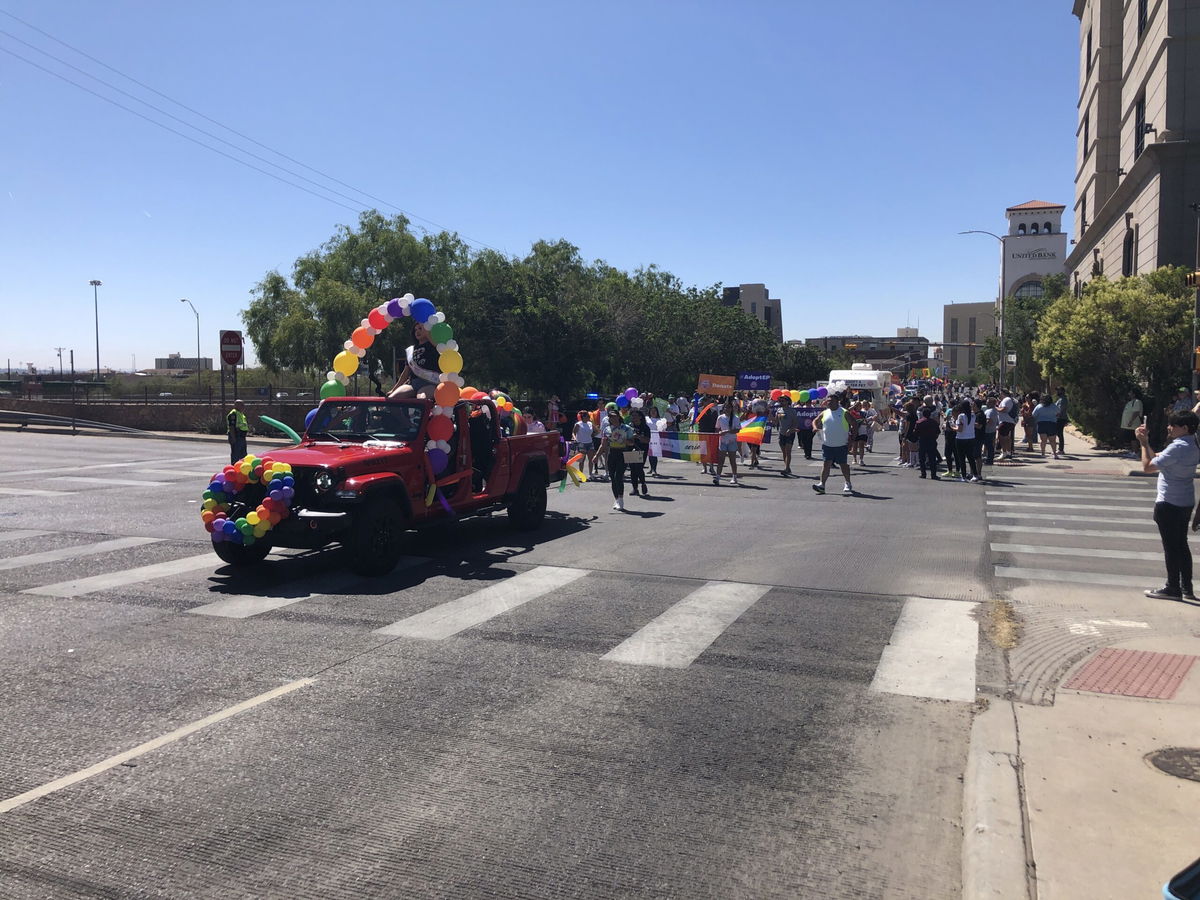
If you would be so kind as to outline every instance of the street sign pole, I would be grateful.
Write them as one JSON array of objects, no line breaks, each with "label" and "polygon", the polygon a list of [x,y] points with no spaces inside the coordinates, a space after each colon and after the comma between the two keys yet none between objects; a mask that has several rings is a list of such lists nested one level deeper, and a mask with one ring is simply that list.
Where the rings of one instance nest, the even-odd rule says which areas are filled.
[{"label": "street sign pole", "polygon": [[244,358],[242,335],[240,331],[230,330],[225,330],[220,333],[219,347],[222,364],[222,407],[223,411],[226,405],[224,367],[229,365],[233,373],[233,385],[234,399],[238,399],[237,376],[237,368]]}]

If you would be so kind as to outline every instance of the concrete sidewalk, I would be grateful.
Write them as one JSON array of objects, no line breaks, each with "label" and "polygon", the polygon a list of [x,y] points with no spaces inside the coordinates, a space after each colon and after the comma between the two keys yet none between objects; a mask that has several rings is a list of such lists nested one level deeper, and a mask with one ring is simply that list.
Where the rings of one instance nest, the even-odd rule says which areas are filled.
[{"label": "concrete sidewalk", "polygon": [[[1022,632],[1018,645],[1006,654],[1009,684],[1006,698],[993,700],[976,718],[964,794],[964,897],[1084,900],[1161,897],[1165,881],[1200,856],[1200,604],[1147,599],[1140,592],[1061,584],[1020,584],[1007,590],[1007,600]],[[990,477],[1019,479],[1021,474],[1142,476],[1140,461],[1098,450],[1071,431],[1065,440],[1066,457],[1057,461],[1019,453],[1016,464],[991,467]],[[1158,752],[1171,775],[1154,766],[1152,756]]]}]

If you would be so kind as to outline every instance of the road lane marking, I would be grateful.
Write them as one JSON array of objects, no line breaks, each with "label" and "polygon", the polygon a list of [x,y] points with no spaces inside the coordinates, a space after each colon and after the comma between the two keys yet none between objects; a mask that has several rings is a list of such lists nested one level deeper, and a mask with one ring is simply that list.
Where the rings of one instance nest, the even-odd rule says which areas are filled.
[{"label": "road lane marking", "polygon": [[[987,518],[1006,518],[1010,519],[1062,521],[1089,522],[1102,523],[1110,525],[1114,524],[1114,516],[1097,517],[1035,513],[993,511],[989,510],[984,513]],[[1121,523],[1127,527],[1156,527],[1152,521],[1148,522],[1139,520],[1134,520],[1127,523]]]},{"label": "road lane marking", "polygon": [[[223,460],[228,454],[217,455],[211,455],[176,458],[142,460],[80,466],[48,468],[40,470],[18,470],[2,472],[1,475],[20,475],[24,476],[66,474],[93,471],[116,468],[135,467],[161,467],[186,462],[194,462],[218,460]],[[218,462],[218,471],[226,464]]]},{"label": "road lane marking", "polygon": [[1059,509],[1095,510],[1100,511],[1117,511],[1124,512],[1134,508],[1140,508],[1140,505],[1113,506],[1109,505],[1087,504],[1048,503],[1020,501],[985,500],[986,506]]},{"label": "road lane marking", "polygon": [[170,483],[161,481],[130,480],[81,476],[60,476],[46,479],[47,482],[68,482],[106,486],[156,487],[164,486]]},{"label": "road lane marking", "polygon": [[213,570],[224,564],[210,552],[200,555],[89,577],[26,589],[20,593],[69,598],[104,590],[126,586],[151,580],[208,568]]},{"label": "road lane marking", "polygon": [[0,488],[0,494],[15,496],[48,497],[62,497],[71,496],[77,493],[76,491],[49,491],[34,489],[6,488]]},{"label": "road lane marking", "polygon": [[992,552],[1020,553],[1026,554],[1073,556],[1157,561],[1163,559],[1163,554],[1159,552],[1132,551],[1089,548],[1077,548],[1054,546],[1010,544],[1002,543],[991,543]]},{"label": "road lane marking", "polygon": [[1143,484],[1152,487],[1156,484],[1155,478],[1135,476],[1097,476],[1075,475],[1047,476],[1027,475],[1001,469],[998,473],[993,467],[993,473],[997,478],[1003,473],[1005,482],[1024,483],[1042,482],[1047,483],[1067,483],[1105,485],[1110,484],[1114,486],[1122,485],[1133,486]]},{"label": "road lane marking", "polygon": [[106,759],[94,765],[9,798],[0,802],[0,814],[6,813],[47,795],[85,780],[159,748],[180,740],[200,730],[313,683],[315,678],[305,678],[291,682],[181,727],[173,731]]},{"label": "road lane marking", "polygon": [[564,586],[588,574],[588,570],[548,566],[539,567],[504,580],[499,583],[437,606],[376,630],[374,633],[431,640],[439,640],[452,636]]},{"label": "road lane marking", "polygon": [[1078,583],[1123,587],[1148,587],[1155,576],[1136,576],[1110,575],[1092,572],[1076,572],[1051,569],[1022,568],[1017,567],[995,566],[995,577],[1002,578],[1027,580],[1036,582],[1047,581]]},{"label": "road lane marking", "polygon": [[769,586],[723,582],[708,582],[682,599],[607,653],[601,659],[624,663],[669,668],[685,668],[710,646],[734,621],[770,590]]},{"label": "road lane marking", "polygon": [[7,532],[0,532],[0,542],[13,541],[25,539],[47,535],[53,533],[48,531],[28,530],[15,530]]},{"label": "road lane marking", "polygon": [[1155,491],[1153,487],[1145,488],[1136,488],[1123,486],[1105,487],[1078,486],[1068,485],[1033,485],[1015,484],[1011,486],[1003,486],[992,483],[986,492],[988,495],[1011,496],[1014,492],[1029,491],[1035,496],[1042,497],[1049,495],[1058,495],[1071,496],[1083,493],[1087,494],[1098,493],[1123,496],[1147,495]]},{"label": "road lane marking", "polygon": [[1160,541],[1160,535],[1156,533],[1139,534],[1126,531],[1116,531],[1073,529],[1047,527],[1013,526],[989,524],[989,531],[994,532],[1029,534],[1060,535],[1068,535],[1072,536],[1147,540]]},{"label": "road lane marking", "polygon": [[66,560],[155,543],[163,539],[139,537],[125,537],[89,544],[63,548],[15,557],[0,560],[0,571]]},{"label": "road lane marking", "polygon": [[[331,577],[319,578],[309,582],[315,590],[295,596],[222,595],[222,599],[185,610],[189,614],[240,619],[251,617],[300,602],[323,596],[334,590],[351,587],[353,583],[361,583],[361,577],[335,572]],[[430,557],[402,557],[393,572],[421,565],[430,561]]]},{"label": "road lane marking", "polygon": [[884,649],[871,684],[872,691],[935,699],[974,702],[976,698],[975,670],[978,645],[978,624],[973,616],[979,603],[909,597],[905,602],[889,643]]}]

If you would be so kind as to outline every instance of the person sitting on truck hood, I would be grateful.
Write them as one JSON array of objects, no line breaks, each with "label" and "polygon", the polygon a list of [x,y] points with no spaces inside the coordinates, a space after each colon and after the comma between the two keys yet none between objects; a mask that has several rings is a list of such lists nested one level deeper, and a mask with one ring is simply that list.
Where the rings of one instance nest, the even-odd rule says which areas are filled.
[{"label": "person sitting on truck hood", "polygon": [[429,333],[421,323],[414,323],[412,330],[413,345],[406,348],[406,364],[388,398],[431,398],[439,382],[438,360],[439,356],[436,346],[431,343]]}]

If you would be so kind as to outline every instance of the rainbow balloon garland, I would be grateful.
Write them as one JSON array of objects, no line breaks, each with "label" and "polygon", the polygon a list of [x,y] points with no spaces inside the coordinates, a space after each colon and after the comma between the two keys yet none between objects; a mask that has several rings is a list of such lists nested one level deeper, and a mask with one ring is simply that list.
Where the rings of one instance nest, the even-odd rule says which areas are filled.
[{"label": "rainbow balloon garland", "polygon": [[[203,493],[201,518],[214,543],[225,541],[250,546],[258,539],[263,538],[272,528],[289,515],[294,496],[294,481],[290,465],[250,454],[214,475],[208,489]],[[256,509],[234,520],[227,517],[231,506],[251,485],[262,485],[265,494]]]},{"label": "rainbow balloon garland", "polygon": [[464,393],[464,380],[460,375],[464,362],[451,328],[431,301],[408,294],[381,304],[370,312],[336,356],[320,393],[321,399],[346,396],[349,377],[357,371],[361,359],[379,334],[394,320],[409,317],[425,327],[438,351],[439,382],[435,391],[433,414],[427,429],[426,453],[433,475],[441,474],[449,463],[450,442],[455,430],[453,415],[454,405]]}]

